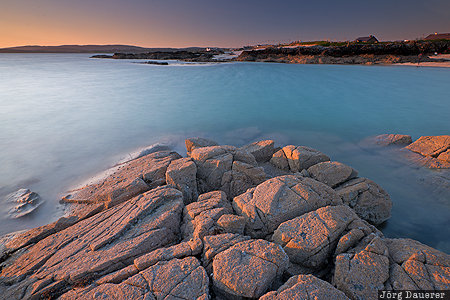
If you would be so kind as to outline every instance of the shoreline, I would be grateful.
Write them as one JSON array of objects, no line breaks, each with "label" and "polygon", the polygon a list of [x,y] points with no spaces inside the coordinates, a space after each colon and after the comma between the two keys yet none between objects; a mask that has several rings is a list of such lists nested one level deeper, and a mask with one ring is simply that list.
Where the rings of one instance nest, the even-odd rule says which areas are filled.
[{"label": "shoreline", "polygon": [[[31,297],[84,297],[105,293],[114,293],[128,287],[128,281],[147,272],[156,272],[152,280],[160,281],[159,276],[169,276],[163,266],[167,265],[175,277],[180,275],[178,269],[189,270],[182,278],[193,276],[194,269],[200,271],[202,280],[189,279],[194,285],[185,286],[208,298],[220,295],[227,298],[231,295],[254,298],[273,292],[290,277],[307,276],[311,280],[327,284],[322,290],[347,297],[369,297],[377,291],[364,274],[369,270],[384,280],[377,283],[388,289],[396,282],[394,288],[407,285],[407,280],[391,270],[400,265],[408,264],[416,251],[438,260],[439,264],[422,261],[424,268],[432,268],[435,279],[425,278],[437,290],[446,276],[444,263],[450,256],[414,240],[401,238],[386,238],[378,228],[391,216],[392,201],[383,188],[367,178],[359,177],[358,172],[351,167],[330,159],[326,154],[305,146],[289,145],[275,149],[273,140],[264,140],[240,147],[222,146],[211,140],[200,138],[186,139],[187,157],[170,150],[152,149],[116,166],[116,172],[72,194],[69,202],[77,203],[73,213],[47,225],[3,237],[4,246],[0,248],[0,292],[13,300],[16,293]],[[411,144],[411,136],[385,135],[375,139],[377,145],[406,145],[412,151],[429,152],[429,147],[422,138]],[[239,285],[224,289],[223,284],[243,272],[251,279],[248,284],[259,288],[259,292],[250,292]],[[252,267],[245,261],[233,261],[240,256],[235,251],[259,258],[264,253],[272,253],[270,257],[254,261]],[[279,268],[275,273],[259,272],[274,264]],[[406,268],[405,271],[411,279],[418,275],[415,270]],[[297,242],[293,248],[285,240],[284,235]],[[391,259],[406,252],[410,253],[400,261]],[[358,259],[362,255],[371,257],[371,263]],[[450,143],[450,137],[443,136],[439,142]],[[358,267],[345,271],[348,263]],[[356,275],[350,285],[345,278]],[[317,253],[317,248],[330,250]],[[40,257],[43,252],[45,256],[42,263]],[[226,274],[219,273],[224,269],[228,270]],[[322,228],[321,222],[329,224]],[[316,239],[324,234],[325,239]],[[136,290],[140,286],[130,285]]]}]

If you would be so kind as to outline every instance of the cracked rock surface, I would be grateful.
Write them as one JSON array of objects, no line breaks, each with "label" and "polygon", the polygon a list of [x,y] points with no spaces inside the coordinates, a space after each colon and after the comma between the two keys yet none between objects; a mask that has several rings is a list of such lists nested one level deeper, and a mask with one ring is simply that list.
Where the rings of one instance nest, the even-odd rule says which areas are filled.
[{"label": "cracked rock surface", "polygon": [[450,256],[410,239],[388,239],[374,226],[388,219],[392,205],[389,196],[380,186],[366,178],[356,178],[356,171],[349,166],[334,162],[321,152],[304,146],[287,146],[277,152],[271,139],[240,147],[220,146],[213,141],[200,138],[186,139],[188,157],[182,158],[177,153],[166,150],[148,154],[121,165],[116,171],[98,183],[89,185],[65,200],[77,202],[71,213],[50,224],[0,238],[0,298],[12,299],[259,299],[373,299],[377,289],[415,289],[440,290],[447,289],[450,283]]}]

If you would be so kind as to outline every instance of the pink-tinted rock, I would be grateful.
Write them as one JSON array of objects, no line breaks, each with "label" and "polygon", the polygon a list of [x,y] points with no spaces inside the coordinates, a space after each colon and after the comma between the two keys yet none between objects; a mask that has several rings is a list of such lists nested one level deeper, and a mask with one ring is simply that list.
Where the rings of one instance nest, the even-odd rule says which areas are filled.
[{"label": "pink-tinted rock", "polygon": [[274,141],[272,140],[262,140],[264,141],[259,141],[242,147],[241,149],[248,152],[252,154],[258,162],[264,162],[269,161],[274,153]]},{"label": "pink-tinted rock", "polygon": [[281,245],[288,255],[291,262],[307,268],[316,269],[321,267],[326,264],[333,254],[336,246],[342,234],[347,228],[348,225],[359,218],[348,206],[340,205],[338,206],[329,206],[321,208],[285,222],[281,224],[273,234],[273,241]]},{"label": "pink-tinted rock", "polygon": [[104,203],[109,207],[119,204],[149,190],[159,186],[165,184],[166,180],[165,174],[168,167],[172,160],[180,158],[180,155],[174,152],[166,151],[159,151],[131,161],[118,167],[116,171],[99,182],[91,185],[86,186],[79,190],[63,198],[63,200],[68,202],[89,203]]},{"label": "pink-tinted rock", "polygon": [[281,223],[324,206],[342,204],[342,201],[332,188],[311,178],[299,177],[291,175],[272,178],[252,189],[250,189],[245,193],[234,198],[233,203],[233,207],[237,214],[243,216],[246,220],[246,234],[251,236],[260,238],[272,233]]},{"label": "pink-tinted rock", "polygon": [[298,275],[292,277],[282,286],[276,291],[269,292],[260,298],[260,300],[274,300],[311,299],[315,299],[319,300],[322,299],[345,300],[350,299],[345,294],[334,287],[329,283],[311,275]]},{"label": "pink-tinted rock", "polygon": [[196,175],[197,173],[197,168],[195,164],[191,159],[187,158],[180,158],[171,162],[167,169],[166,174],[166,182],[181,191],[183,194],[184,203],[187,204],[192,202],[196,200],[198,196],[197,183]]},{"label": "pink-tinted rock", "polygon": [[214,141],[204,138],[198,137],[194,137],[192,138],[186,139],[185,142],[187,153],[190,154],[194,149],[203,147],[214,146],[218,146],[218,144]]},{"label": "pink-tinted rock", "polygon": [[216,223],[222,215],[232,214],[233,212],[232,208],[224,192],[220,191],[214,191],[203,194],[198,197],[198,201],[190,204],[185,207],[183,217],[182,233],[185,240],[192,238],[198,238],[203,239],[204,236],[221,233],[221,227]]},{"label": "pink-tinted rock", "polygon": [[344,182],[357,176],[358,172],[352,168],[342,163],[338,162],[322,162],[312,166],[307,170],[309,175],[316,180],[326,184],[333,188]]},{"label": "pink-tinted rock", "polygon": [[344,203],[348,205],[355,210],[356,213],[363,219],[375,225],[380,224],[389,219],[391,215],[392,202],[389,195],[378,185],[374,182],[366,178],[358,178],[348,181],[336,188],[336,191],[342,199]]},{"label": "pink-tinted rock", "polygon": [[331,160],[328,156],[315,149],[304,146],[296,146],[290,145],[284,147],[282,149],[286,157],[289,167],[292,172],[299,172],[312,166],[318,163]]},{"label": "pink-tinted rock", "polygon": [[[181,213],[183,208],[181,192],[169,187],[160,187],[107,210],[98,213],[63,230],[48,236],[29,248],[18,258],[2,270],[0,283],[5,283],[6,278],[9,285],[16,288],[22,284],[27,285],[31,284],[33,280],[42,280],[50,276],[53,282],[47,282],[54,287],[54,293],[58,292],[60,285],[79,284],[113,272],[133,263],[134,259],[153,250],[174,242],[178,239]],[[45,289],[52,289],[48,286],[42,285],[40,289],[35,291],[36,295]]]},{"label": "pink-tinted rock", "polygon": [[240,297],[257,298],[263,295],[281,276],[288,266],[288,258],[280,246],[263,240],[249,240],[237,244],[222,252],[215,256],[213,263],[213,283],[215,288],[220,294]]},{"label": "pink-tinted rock", "polygon": [[413,143],[405,148],[409,150],[420,154],[424,156],[428,156],[437,157],[442,153],[446,151],[450,148],[450,135],[444,135],[440,136],[423,136],[421,137]]}]

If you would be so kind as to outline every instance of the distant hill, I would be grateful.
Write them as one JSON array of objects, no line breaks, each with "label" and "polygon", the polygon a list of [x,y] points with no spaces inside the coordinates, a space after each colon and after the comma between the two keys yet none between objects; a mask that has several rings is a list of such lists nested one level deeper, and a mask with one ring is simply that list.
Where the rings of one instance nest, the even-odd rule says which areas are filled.
[{"label": "distant hill", "polygon": [[151,52],[162,51],[167,52],[183,50],[188,51],[194,51],[205,50],[205,48],[195,47],[176,49],[178,48],[145,48],[136,46],[124,45],[63,45],[59,46],[24,46],[4,48],[0,48],[0,53],[114,53],[118,52],[137,53]]}]

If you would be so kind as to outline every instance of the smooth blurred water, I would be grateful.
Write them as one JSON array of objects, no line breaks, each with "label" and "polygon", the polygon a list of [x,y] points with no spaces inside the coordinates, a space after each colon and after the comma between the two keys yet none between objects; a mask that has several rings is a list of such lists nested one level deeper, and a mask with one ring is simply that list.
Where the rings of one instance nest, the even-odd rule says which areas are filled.
[{"label": "smooth blurred water", "polygon": [[34,215],[15,221],[0,217],[0,234],[44,224],[54,220],[61,214],[58,197],[76,184],[112,165],[120,158],[140,147],[160,141],[169,143],[182,153],[184,138],[198,135],[215,139],[219,142],[238,145],[264,138],[273,138],[280,145],[287,144],[308,145],[326,153],[336,160],[350,165],[359,171],[360,175],[374,180],[389,192],[394,202],[392,217],[382,231],[388,236],[414,238],[450,253],[450,194],[436,196],[422,181],[425,176],[438,173],[428,170],[408,167],[402,162],[392,158],[393,153],[365,150],[357,146],[360,140],[372,135],[387,133],[405,133],[413,136],[450,134],[450,69],[383,66],[292,65],[260,63],[243,63],[159,66],[138,64],[132,61],[91,59],[86,54],[0,54],[0,197],[25,186],[38,193],[47,201]]}]

